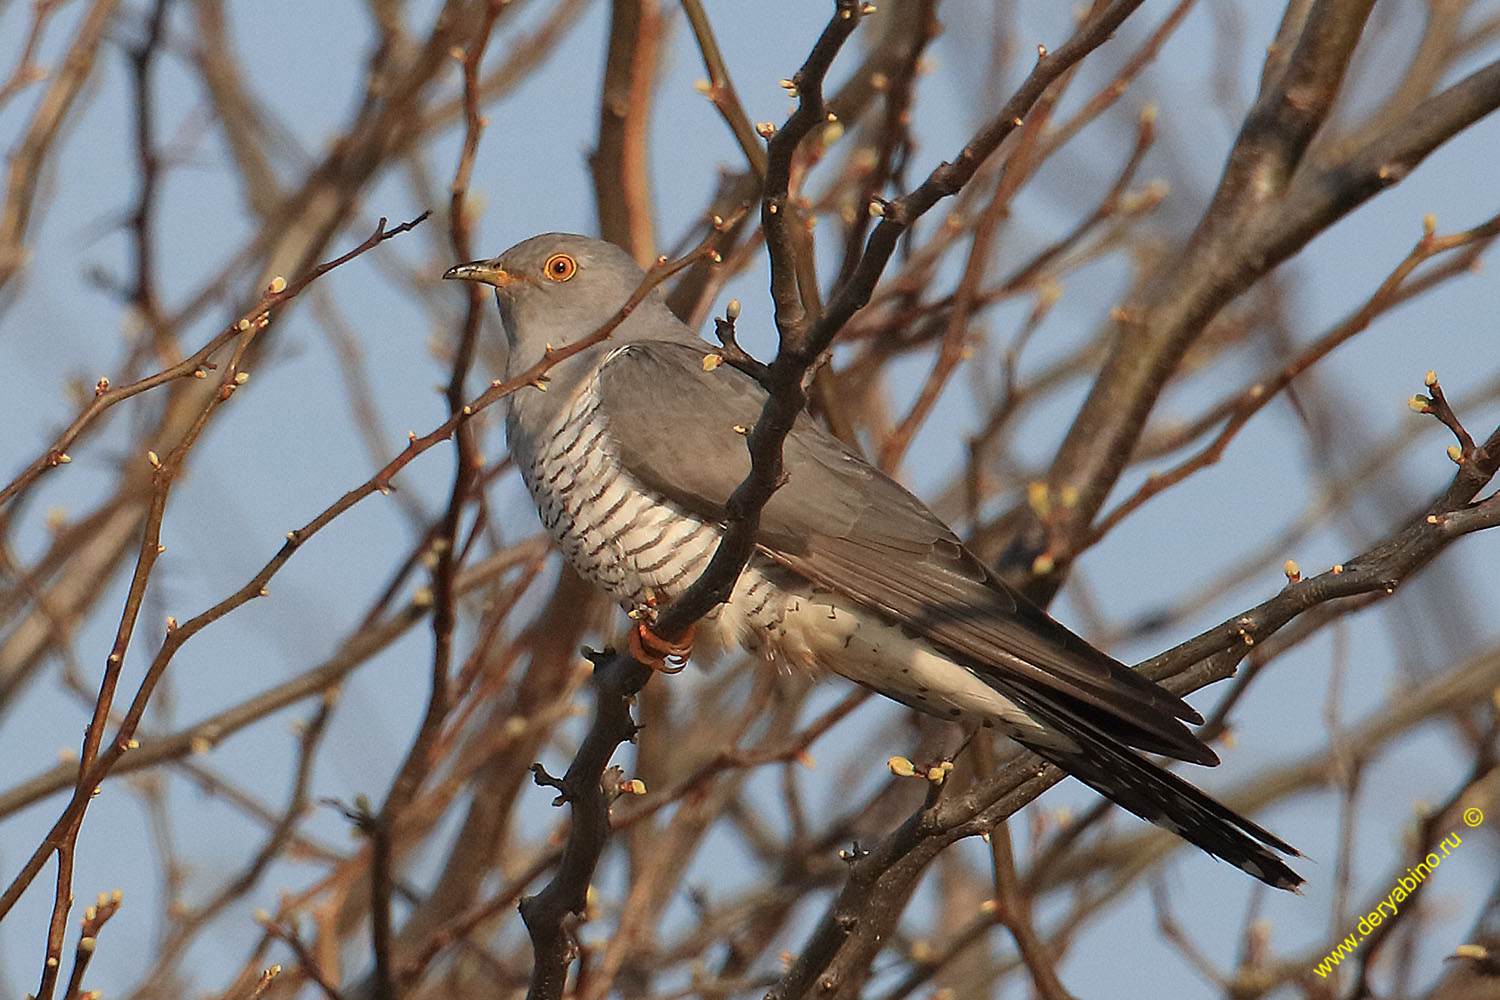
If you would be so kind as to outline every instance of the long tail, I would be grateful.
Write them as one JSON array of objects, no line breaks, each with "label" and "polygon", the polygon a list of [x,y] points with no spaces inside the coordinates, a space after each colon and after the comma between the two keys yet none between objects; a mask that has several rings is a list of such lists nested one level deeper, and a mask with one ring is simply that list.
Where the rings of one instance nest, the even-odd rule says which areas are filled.
[{"label": "long tail", "polygon": [[1180,777],[1159,766],[1114,739],[1060,713],[1046,712],[1048,725],[1067,735],[1079,751],[1026,743],[1027,747],[1082,781],[1124,809],[1187,840],[1208,853],[1234,865],[1271,886],[1293,891],[1305,881],[1274,852],[1300,857],[1299,852],[1257,824],[1230,809]]}]

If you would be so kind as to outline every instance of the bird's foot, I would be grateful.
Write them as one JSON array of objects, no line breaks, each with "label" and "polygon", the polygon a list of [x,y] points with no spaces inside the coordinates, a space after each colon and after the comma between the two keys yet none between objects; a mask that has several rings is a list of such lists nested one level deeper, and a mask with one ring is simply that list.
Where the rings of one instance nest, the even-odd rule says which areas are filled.
[{"label": "bird's foot", "polygon": [[674,642],[657,635],[646,622],[637,622],[629,633],[628,644],[631,654],[640,662],[655,671],[667,674],[675,674],[684,669],[691,651],[694,627],[690,627],[682,637]]}]

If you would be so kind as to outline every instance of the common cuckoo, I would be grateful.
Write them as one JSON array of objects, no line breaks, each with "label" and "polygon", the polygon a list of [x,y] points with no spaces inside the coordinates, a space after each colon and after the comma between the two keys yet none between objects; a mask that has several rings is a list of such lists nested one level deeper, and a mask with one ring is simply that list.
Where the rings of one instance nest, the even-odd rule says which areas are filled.
[{"label": "common cuckoo", "polygon": [[[1216,754],[1184,724],[1203,721],[1187,703],[1087,643],[998,579],[925,504],[802,414],[783,446],[785,480],[763,509],[754,554],[726,603],[698,624],[693,649],[701,654],[736,643],[776,664],[836,673],[915,709],[972,726],[992,726],[1134,813],[1278,888],[1294,888],[1303,881],[1276,853],[1297,854],[1288,844],[1145,757],[1147,752],[1207,766],[1219,763]],[[724,529],[727,499],[750,470],[744,433],[759,417],[767,393],[755,379],[730,364],[714,364],[718,352],[678,319],[654,290],[607,339],[551,367],[543,384],[508,396],[508,444],[547,528],[573,567],[639,617],[674,598],[706,568]],[[643,282],[643,273],[623,250],[592,238],[548,233],[526,240],[494,259],[454,266],[444,276],[494,285],[508,345],[507,375],[518,374],[555,349],[588,337],[610,319]]]}]

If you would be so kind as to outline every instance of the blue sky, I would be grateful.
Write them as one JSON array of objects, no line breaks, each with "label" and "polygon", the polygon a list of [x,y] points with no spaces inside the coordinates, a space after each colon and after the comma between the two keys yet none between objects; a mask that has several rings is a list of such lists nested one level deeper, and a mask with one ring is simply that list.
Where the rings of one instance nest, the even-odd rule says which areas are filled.
[{"label": "blue sky", "polygon": [[[369,474],[371,466],[310,296],[276,326],[269,364],[254,373],[172,499],[164,556],[123,685],[133,691],[164,615],[190,616],[237,587],[280,546],[281,537]],[[115,372],[133,321],[92,275],[127,276],[128,246],[117,220],[135,197],[126,60],[114,45],[46,178],[48,209],[31,231],[32,263],[0,302],[0,460],[8,480],[72,415],[66,384]],[[1086,556],[1054,612],[1074,626],[1093,613],[1117,626],[1189,593],[1268,540],[1319,495],[1297,413],[1283,402],[1258,417],[1215,468],[1153,503]],[[1404,613],[1364,612],[1277,662],[1241,708],[1237,745],[1218,772],[1192,775],[1210,790],[1239,785],[1259,768],[1321,751],[1331,662],[1345,660],[1344,720],[1370,712],[1426,665],[1399,661],[1397,633],[1414,629],[1438,669],[1497,636],[1495,537],[1464,540],[1402,594]],[[397,503],[373,498],[308,546],[259,600],[196,637],[178,658],[153,726],[164,728],[209,714],[325,658],[379,590],[410,529]],[[537,231],[594,229],[589,168],[607,9],[595,4],[541,70],[490,112],[475,175],[478,245],[491,254]],[[1177,239],[1205,200],[1234,130],[1203,88],[1216,5],[1201,5],[1120,105],[1117,119],[1089,127],[1018,200],[1001,255],[1019,260],[1078,218],[1077,190],[1103,192],[1141,106],[1157,105],[1162,137],[1142,177],[1185,162],[1199,185],[1174,188],[1162,210],[1162,239]],[[1314,376],[1343,414],[1332,463],[1418,419],[1404,405],[1431,367],[1456,399],[1493,381],[1495,283],[1480,273],[1395,310],[1319,366]],[[444,367],[428,346],[452,327],[462,296],[434,281],[452,261],[437,220],[320,282],[364,351],[389,453],[442,420]],[[1486,121],[1433,156],[1411,178],[1323,236],[1283,270],[1301,342],[1362,302],[1416,239],[1428,212],[1447,233],[1493,214],[1494,123]],[[289,181],[351,117],[371,41],[354,0],[229,4],[258,101],[287,131],[272,160]],[[157,80],[161,135],[175,160],[162,194],[160,287],[169,306],[183,303],[252,233],[219,133],[205,127],[199,86],[175,54],[162,60]],[[342,799],[383,790],[422,711],[427,636],[419,629],[361,671],[346,688],[315,793]],[[159,877],[138,798],[109,788],[90,808],[75,883],[80,901],[120,886],[129,905],[103,938],[90,980],[112,994],[137,977],[154,938]],[[690,224],[737,147],[693,84],[703,73],[685,25],[675,18],[652,136],[658,234],[670,243]],[[1377,760],[1364,778],[1355,899],[1382,888],[1415,803],[1441,801],[1466,768],[1446,730],[1427,725]],[[1153,933],[1150,903],[1137,894],[1088,928],[1061,973],[1079,996],[1145,997],[1202,988],[1202,979]],[[827,15],[823,3],[708,4],[750,120],[781,120],[789,105],[777,81],[794,71]],[[954,4],[919,91],[920,139],[912,179],[953,154],[991,104],[973,82],[987,58],[988,7]],[[1327,796],[1272,809],[1262,821],[1308,853],[1306,894],[1264,901],[1276,953],[1313,952],[1348,933],[1328,915],[1337,839]],[[1395,460],[1380,490],[1285,554],[1311,571],[1348,558],[1448,480],[1447,441],[1433,430]],[[1251,887],[1239,872],[1185,851],[1166,868],[1177,917],[1222,967],[1231,964]],[[42,550],[48,510],[83,511],[110,484],[141,417],[127,405],[19,515],[10,541],[22,561]],[[0,720],[0,757],[17,778],[49,768],[82,730],[85,709],[48,675]],[[1128,269],[1116,259],[1080,270],[1022,362],[1025,373],[1076,347],[1127,289]],[[931,497],[958,467],[975,414],[964,373],[909,453],[902,479]],[[244,820],[175,778],[176,830],[192,878],[238,868],[248,844],[200,835]],[[201,762],[229,774],[264,773],[267,801],[285,794],[299,707],[220,745]],[[1435,919],[1461,941],[1495,860],[1493,837],[1474,836],[1439,873]],[[217,986],[253,941],[250,908],[273,905],[276,886],[301,884],[296,866],[284,865],[249,905],[231,910],[193,955],[201,987]],[[0,972],[11,991],[33,987],[50,893],[47,875],[0,929]],[[1243,581],[1169,635],[1154,635],[1111,650],[1127,662],[1142,658],[1276,592],[1275,572]],[[1234,355],[1172,389],[1160,404],[1163,417],[1186,416],[1264,368],[1267,358]],[[406,175],[390,173],[363,200],[364,223],[334,242],[338,250],[358,242],[379,215],[400,221],[426,209]],[[1038,468],[1058,442],[1084,387],[1081,383],[1023,421],[1019,456]],[[52,802],[0,822],[0,864],[8,877],[55,816]],[[763,267],[725,290],[745,303],[739,327],[752,350],[772,350]],[[399,489],[431,512],[446,494],[452,460],[440,448],[400,476]],[[1056,45],[1070,26],[1067,4],[1020,4],[1018,37]],[[516,481],[502,481],[491,494],[503,535],[518,540],[536,529]],[[1467,601],[1472,635],[1435,635],[1425,624],[1427,602]],[[86,676],[104,660],[113,622],[93,615],[74,643]],[[1272,10],[1241,3],[1248,53],[1260,53],[1276,27]],[[440,192],[452,171],[459,137],[450,133],[422,150]],[[498,61],[548,10],[531,3],[490,47]],[[55,63],[83,5],[64,8],[47,38],[42,61]],[[35,92],[0,110],[0,142],[15,142]],[[20,37],[28,5],[0,5],[0,40]],[[347,843],[343,821],[324,809],[308,826],[333,844]],[[999,344],[1013,331],[1024,302],[985,317]],[[913,393],[927,359],[895,367],[895,395]],[[1043,806],[1087,806],[1091,794],[1068,785],[1047,793]],[[1151,1],[1119,42],[1136,41],[1167,9]],[[419,302],[392,276],[407,269],[435,279]],[[184,335],[194,345],[231,315],[229,303]],[[1500,415],[1493,401],[1462,416],[1480,434]],[[171,21],[178,52],[190,44],[191,20],[179,9]],[[1232,67],[1242,96],[1253,92],[1259,65]],[[807,781],[837,795],[833,766]],[[537,789],[526,802],[543,823],[548,795]],[[432,2],[407,9],[409,23],[425,26]],[[125,7],[116,35],[129,38],[137,9]],[[120,607],[123,580],[100,607]],[[838,735],[817,756],[838,759]],[[864,782],[886,780],[874,761]],[[1420,967],[1440,973],[1436,950]]]}]

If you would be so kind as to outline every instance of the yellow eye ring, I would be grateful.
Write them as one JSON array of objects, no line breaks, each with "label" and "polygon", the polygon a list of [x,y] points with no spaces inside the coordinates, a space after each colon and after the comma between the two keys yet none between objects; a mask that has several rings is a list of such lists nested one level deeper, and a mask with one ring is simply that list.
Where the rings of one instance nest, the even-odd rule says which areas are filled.
[{"label": "yellow eye ring", "polygon": [[557,282],[564,282],[570,279],[576,274],[578,267],[576,260],[571,256],[565,253],[557,253],[548,258],[543,267],[544,274],[550,280]]}]

